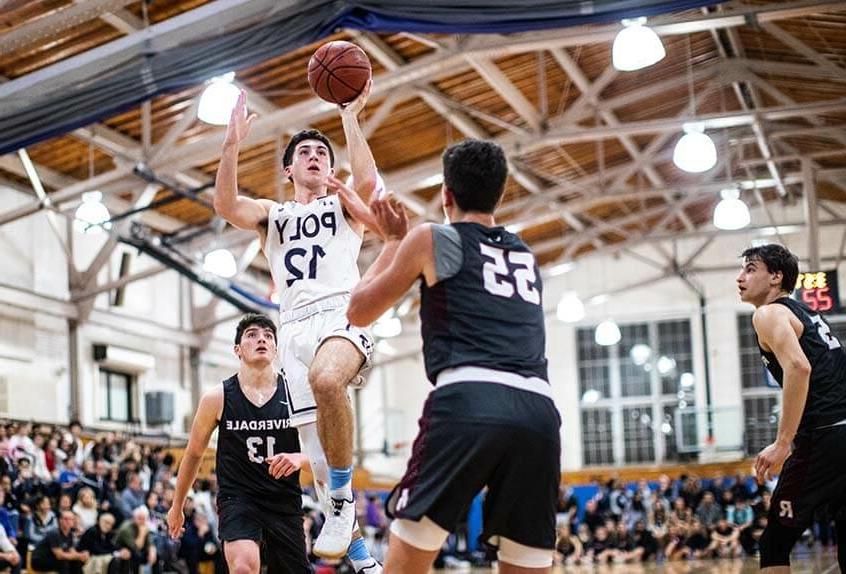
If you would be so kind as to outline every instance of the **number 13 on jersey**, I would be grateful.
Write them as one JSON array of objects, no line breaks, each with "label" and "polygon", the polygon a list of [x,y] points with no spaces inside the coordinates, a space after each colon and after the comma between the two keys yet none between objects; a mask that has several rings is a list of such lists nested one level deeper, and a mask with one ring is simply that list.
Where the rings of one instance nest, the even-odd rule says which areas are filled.
[{"label": "number 13 on jersey", "polygon": [[515,293],[524,301],[539,305],[541,301],[540,293],[536,286],[537,278],[535,270],[535,259],[531,253],[523,251],[509,251],[482,243],[480,243],[481,253],[484,259],[483,272],[484,287],[491,294],[506,298],[512,298]]}]

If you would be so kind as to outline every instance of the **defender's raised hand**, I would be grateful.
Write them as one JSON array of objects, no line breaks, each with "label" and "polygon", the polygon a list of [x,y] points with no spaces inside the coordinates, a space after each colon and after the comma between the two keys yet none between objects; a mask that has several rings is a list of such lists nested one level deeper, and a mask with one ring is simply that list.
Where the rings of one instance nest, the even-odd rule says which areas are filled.
[{"label": "defender's raised hand", "polygon": [[231,115],[224,142],[224,148],[233,145],[238,146],[247,137],[252,123],[258,115],[254,113],[248,115],[246,103],[246,91],[242,89]]},{"label": "defender's raised hand", "polygon": [[374,197],[371,202],[370,208],[376,223],[382,231],[383,237],[387,240],[402,240],[408,232],[409,223],[407,214],[403,206],[392,191]]}]

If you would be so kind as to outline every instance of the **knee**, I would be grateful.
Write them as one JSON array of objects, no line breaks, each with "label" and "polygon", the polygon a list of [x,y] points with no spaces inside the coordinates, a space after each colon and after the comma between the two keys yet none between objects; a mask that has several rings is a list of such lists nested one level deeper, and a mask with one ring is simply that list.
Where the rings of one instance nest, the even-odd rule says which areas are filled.
[{"label": "knee", "polygon": [[231,574],[257,574],[259,571],[259,563],[253,563],[253,561],[248,559],[236,559],[233,564],[231,570]]},{"label": "knee", "polygon": [[344,383],[335,375],[331,369],[323,368],[312,368],[309,372],[309,382],[316,397],[334,395],[344,388]]}]

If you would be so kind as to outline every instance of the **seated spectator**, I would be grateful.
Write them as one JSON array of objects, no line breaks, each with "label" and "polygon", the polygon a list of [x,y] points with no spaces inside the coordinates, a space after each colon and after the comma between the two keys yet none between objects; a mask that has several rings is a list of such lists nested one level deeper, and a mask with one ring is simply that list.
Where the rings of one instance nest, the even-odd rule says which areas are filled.
[{"label": "seated spectator", "polygon": [[560,523],[557,529],[557,536],[555,554],[555,560],[557,564],[574,565],[580,565],[584,549],[581,540],[576,536],[572,534],[570,524],[566,520],[566,514],[564,520]]},{"label": "seated spectator", "polygon": [[634,543],[634,547],[629,557],[635,556],[640,562],[644,562],[653,558],[657,555],[658,549],[658,542],[646,525],[645,521],[638,521],[635,525],[634,531],[632,537]]},{"label": "seated spectator", "polygon": [[64,510],[73,510],[73,497],[68,493],[62,493],[59,497],[58,503],[57,512],[60,512]]},{"label": "seated spectator", "polygon": [[85,530],[77,546],[78,550],[88,552],[90,557],[84,568],[84,574],[106,574],[109,570],[109,566],[114,558],[120,558],[128,561],[131,557],[129,549],[119,549],[116,544],[114,528],[115,524],[115,517],[109,513],[102,513],[94,525]]},{"label": "seated spectator", "polygon": [[607,564],[612,563],[617,555],[617,550],[611,542],[608,530],[605,526],[599,526],[594,534],[594,537],[587,550],[587,554],[595,564]]},{"label": "seated spectator", "polygon": [[34,448],[33,471],[34,475],[43,482],[50,482],[52,479],[52,474],[47,466],[46,455],[44,448],[45,444],[45,439],[44,435],[40,433],[36,433],[33,440]]},{"label": "seated spectator", "polygon": [[710,532],[706,526],[698,520],[695,520],[689,529],[685,544],[690,551],[689,557],[696,559],[700,559],[713,556],[713,547],[711,547],[711,537]]},{"label": "seated spectator", "polygon": [[83,565],[89,558],[89,552],[75,550],[76,542],[74,536],[73,529],[76,518],[71,511],[63,511],[60,517],[58,527],[48,531],[35,548],[32,555],[32,566],[35,571],[42,572],[54,571],[63,574],[81,574]]},{"label": "seated spectator", "polygon": [[754,510],[749,506],[745,500],[739,499],[734,505],[727,508],[726,511],[726,517],[729,523],[741,530],[745,529],[752,524],[754,517]]},{"label": "seated spectator", "polygon": [[582,523],[587,525],[591,533],[595,533],[597,528],[604,525],[605,519],[603,515],[599,510],[597,501],[592,499],[592,500],[587,501],[583,518]]},{"label": "seated spectator", "polygon": [[13,460],[18,461],[22,458],[27,458],[31,464],[35,457],[35,445],[30,435],[32,431],[32,423],[25,422],[18,425],[13,436],[9,438],[8,448]]},{"label": "seated spectator", "polygon": [[5,573],[16,567],[20,564],[20,556],[11,540],[8,537],[4,529],[0,527],[0,572]]},{"label": "seated spectator", "polygon": [[691,554],[691,550],[687,545],[687,526],[683,522],[669,527],[668,534],[668,541],[664,551],[666,559],[669,561],[682,560],[686,558]]},{"label": "seated spectator", "polygon": [[558,524],[565,520],[571,526],[576,523],[579,508],[577,499],[570,488],[566,483],[562,483],[559,488],[559,494],[556,512]]},{"label": "seated spectator", "polygon": [[157,559],[156,549],[152,534],[148,526],[148,509],[144,506],[139,506],[131,514],[133,520],[124,522],[117,534],[117,544],[120,549],[127,549],[130,554],[130,560],[118,560],[119,570],[120,574],[139,574],[141,567],[145,565],[151,566],[156,563]]},{"label": "seated spectator", "polygon": [[207,516],[200,511],[194,513],[193,522],[186,529],[182,538],[182,542],[179,552],[179,556],[185,559],[190,574],[198,574],[200,562],[220,562],[220,548],[216,538],[211,530]]},{"label": "seated spectator", "polygon": [[47,532],[58,527],[58,521],[51,507],[51,502],[49,498],[45,496],[40,496],[34,502],[35,511],[29,519],[26,529],[26,537],[30,544],[37,545],[46,536]]},{"label": "seated spectator", "polygon": [[643,494],[639,491],[635,491],[628,503],[627,507],[624,511],[622,520],[625,524],[628,530],[632,530],[638,521],[645,521],[647,518],[647,509],[643,501]]},{"label": "seated spectator", "polygon": [[739,530],[734,526],[724,517],[718,521],[711,534],[712,544],[714,556],[724,558],[734,558],[740,556]]},{"label": "seated spectator", "polygon": [[120,499],[120,508],[125,516],[131,516],[136,508],[145,504],[145,493],[142,487],[141,480],[138,474],[133,472],[127,475],[127,487],[121,492]]},{"label": "seated spectator", "polygon": [[[86,531],[97,523],[98,511],[97,501],[95,497],[93,489],[89,487],[83,487],[78,494],[78,499],[76,503],[73,507],[73,511],[79,516],[80,522],[80,527],[82,531]],[[113,520],[115,516],[111,515]]]},{"label": "seated spectator", "polygon": [[669,518],[669,523],[672,525],[686,525],[691,522],[693,515],[691,510],[687,505],[683,497],[679,497],[674,500],[672,504],[672,511]]},{"label": "seated spectator", "polygon": [[0,526],[12,544],[16,544],[18,520],[18,512],[13,508],[11,509],[5,505],[5,499],[6,493],[4,489],[0,488]]},{"label": "seated spectator", "polygon": [[701,502],[696,510],[695,518],[707,528],[712,528],[722,516],[722,511],[719,506],[715,501],[714,493],[707,491],[704,494]]},{"label": "seated spectator", "polygon": [[735,478],[734,483],[731,487],[734,499],[738,500],[742,499],[747,501],[751,499],[751,492],[748,486],[748,478],[741,473],[737,473]]},{"label": "seated spectator", "polygon": [[43,495],[45,490],[43,485],[39,479],[33,475],[30,459],[24,457],[17,460],[17,477],[13,484],[12,489],[15,499],[23,505],[28,505],[28,503],[40,495]]},{"label": "seated spectator", "polygon": [[67,458],[64,468],[59,472],[58,479],[62,491],[74,491],[76,488],[79,481],[82,477],[77,466],[76,459],[72,456]]}]

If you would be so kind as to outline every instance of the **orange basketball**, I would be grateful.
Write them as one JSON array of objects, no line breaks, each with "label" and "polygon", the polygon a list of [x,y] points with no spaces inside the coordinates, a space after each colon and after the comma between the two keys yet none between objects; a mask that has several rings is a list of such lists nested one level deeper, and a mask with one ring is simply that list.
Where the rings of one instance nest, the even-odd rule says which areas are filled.
[{"label": "orange basketball", "polygon": [[322,45],[315,52],[308,63],[308,82],[313,91],[322,99],[332,103],[341,104],[347,103],[355,99],[364,89],[372,74],[371,64],[365,52],[355,44],[344,41],[333,41]]}]

